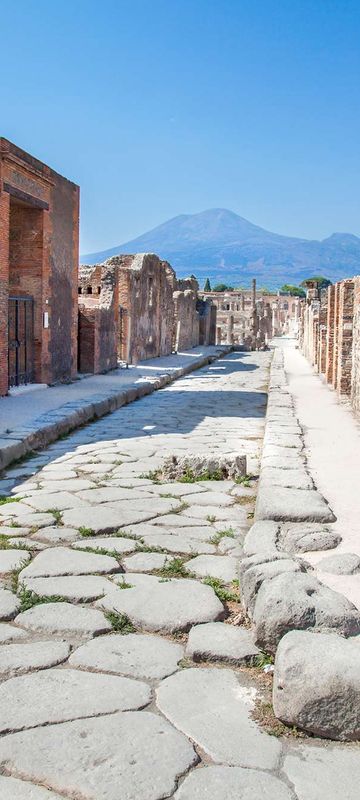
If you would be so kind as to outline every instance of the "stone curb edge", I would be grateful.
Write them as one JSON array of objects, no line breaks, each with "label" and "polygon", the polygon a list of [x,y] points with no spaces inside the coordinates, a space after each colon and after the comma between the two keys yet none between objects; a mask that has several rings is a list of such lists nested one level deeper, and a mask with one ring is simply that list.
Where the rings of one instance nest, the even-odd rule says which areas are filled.
[{"label": "stone curb edge", "polygon": [[80,400],[66,403],[54,410],[46,413],[37,418],[29,427],[25,427],[12,431],[8,444],[0,448],[0,471],[4,469],[10,464],[34,450],[40,449],[79,427],[102,417],[136,400],[163,388],[184,376],[228,355],[233,350],[231,346],[205,356],[200,356],[186,366],[173,369],[171,373],[165,373],[152,380],[146,380],[138,384],[130,384],[128,388],[105,394],[96,394],[88,401]]}]

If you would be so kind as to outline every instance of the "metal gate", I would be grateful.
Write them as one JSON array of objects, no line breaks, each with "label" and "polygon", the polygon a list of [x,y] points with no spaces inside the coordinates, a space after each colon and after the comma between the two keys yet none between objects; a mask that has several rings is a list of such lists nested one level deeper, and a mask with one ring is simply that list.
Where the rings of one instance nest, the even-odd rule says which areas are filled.
[{"label": "metal gate", "polygon": [[33,382],[34,378],[34,306],[32,297],[16,296],[9,296],[8,324],[8,377],[9,388]]}]

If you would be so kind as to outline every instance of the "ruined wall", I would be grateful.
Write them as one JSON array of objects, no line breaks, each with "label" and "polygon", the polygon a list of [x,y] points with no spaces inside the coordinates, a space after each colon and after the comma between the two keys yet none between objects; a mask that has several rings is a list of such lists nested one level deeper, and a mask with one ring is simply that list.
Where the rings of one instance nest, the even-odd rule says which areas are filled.
[{"label": "ruined wall", "polygon": [[8,383],[8,339],[7,334],[9,293],[17,296],[21,295],[34,300],[34,339],[35,361],[34,379],[39,382],[54,383],[70,379],[76,375],[77,331],[77,290],[79,215],[79,187],[61,176],[44,164],[5,139],[0,138],[0,332],[1,336],[0,349],[0,394],[6,394]]},{"label": "ruined wall", "polygon": [[340,397],[349,398],[356,412],[360,413],[360,276],[341,281],[321,292],[308,292],[307,300],[302,309],[299,344],[303,353],[325,379],[337,392]]},{"label": "ruined wall", "polygon": [[178,352],[190,349],[199,344],[199,316],[197,310],[197,297],[195,292],[191,289],[185,289],[185,291],[174,291],[173,295],[174,305],[174,331],[175,335],[174,344],[174,349]]},{"label": "ruined wall", "polygon": [[81,265],[79,271],[79,285],[78,289],[79,309],[78,366],[80,373],[103,373],[117,367],[118,355],[119,327],[119,311],[118,274],[116,268],[104,264],[93,266]]},{"label": "ruined wall", "polygon": [[122,320],[122,335],[119,347],[119,357],[131,364],[139,361],[170,354],[172,347],[174,308],[173,297],[174,273],[168,262],[161,261],[155,254],[138,254],[132,255],[116,256],[108,260],[106,264],[116,267],[118,272],[119,292],[119,304],[121,308]]}]

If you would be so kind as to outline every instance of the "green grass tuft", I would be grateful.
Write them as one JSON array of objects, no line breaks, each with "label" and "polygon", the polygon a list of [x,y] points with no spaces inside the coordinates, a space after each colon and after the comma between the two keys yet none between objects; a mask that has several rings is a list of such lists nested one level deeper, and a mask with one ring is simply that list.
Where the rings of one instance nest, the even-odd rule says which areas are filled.
[{"label": "green grass tuft", "polygon": [[44,596],[38,595],[32,591],[23,587],[22,586],[18,592],[18,596],[21,604],[19,613],[26,611],[35,606],[41,604],[53,603],[58,602],[67,602],[66,598],[59,595],[48,596]]},{"label": "green grass tuft", "polygon": [[210,586],[214,591],[218,598],[223,602],[239,602],[239,596],[238,592],[232,591],[226,588],[226,587],[220,579],[208,576],[201,581],[206,585]]},{"label": "green grass tuft", "polygon": [[110,624],[111,624],[114,631],[123,635],[134,633],[136,629],[131,622],[127,615],[118,613],[113,611],[108,611],[103,613]]}]

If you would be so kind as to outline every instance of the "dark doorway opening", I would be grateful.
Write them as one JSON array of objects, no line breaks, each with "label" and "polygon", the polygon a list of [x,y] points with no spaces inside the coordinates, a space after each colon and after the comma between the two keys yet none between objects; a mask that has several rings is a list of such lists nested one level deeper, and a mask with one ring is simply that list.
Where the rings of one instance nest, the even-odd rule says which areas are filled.
[{"label": "dark doorway opening", "polygon": [[34,306],[32,297],[18,296],[9,296],[8,324],[8,380],[9,388],[26,384],[34,381]]}]

